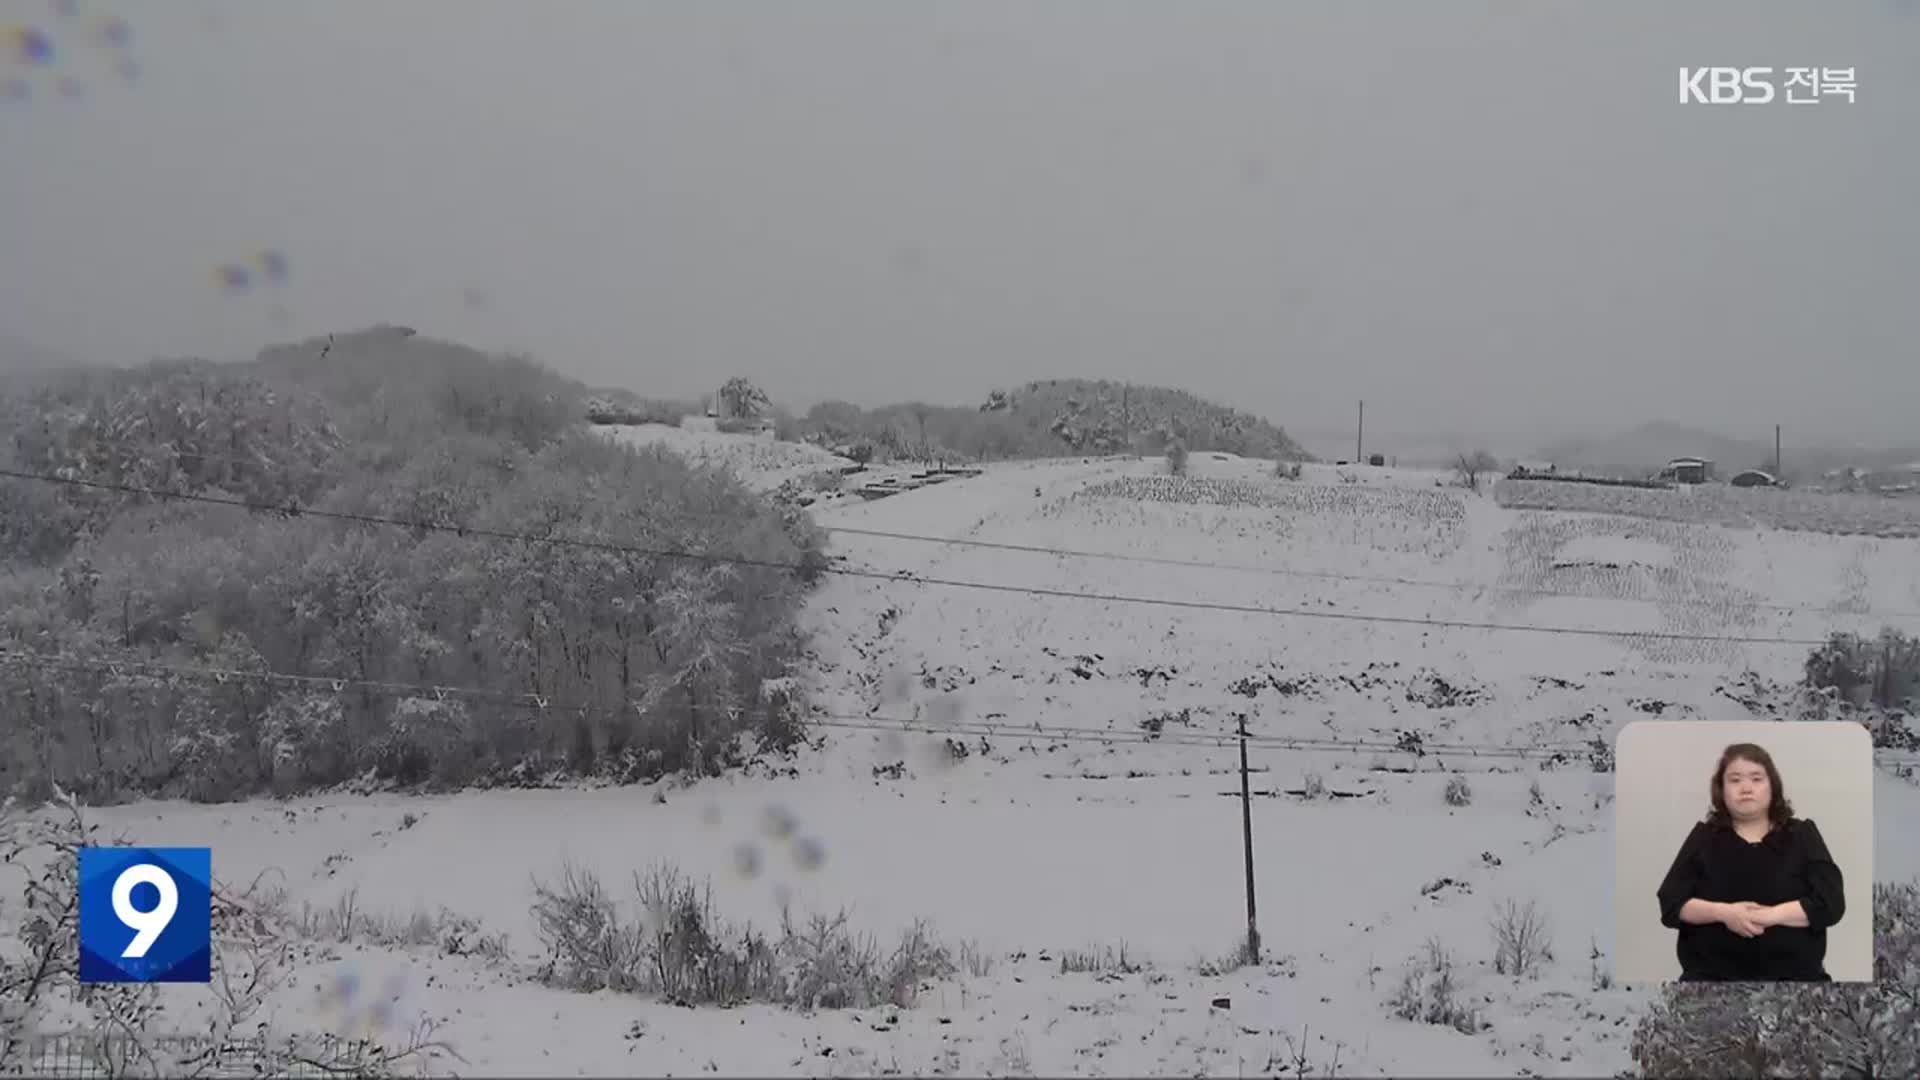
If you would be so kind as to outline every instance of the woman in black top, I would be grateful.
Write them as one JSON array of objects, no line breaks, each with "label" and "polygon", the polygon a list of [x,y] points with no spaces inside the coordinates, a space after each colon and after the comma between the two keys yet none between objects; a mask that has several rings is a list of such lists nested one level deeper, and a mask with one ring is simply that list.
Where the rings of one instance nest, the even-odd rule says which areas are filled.
[{"label": "woman in black top", "polygon": [[1842,877],[1813,821],[1794,818],[1778,771],[1768,752],[1755,744],[1736,744],[1725,748],[1710,785],[1710,815],[1692,828],[1658,891],[1662,924],[1678,930],[1677,952],[1685,981],[1831,981],[1824,968],[1826,929],[1840,921],[1845,909]]}]

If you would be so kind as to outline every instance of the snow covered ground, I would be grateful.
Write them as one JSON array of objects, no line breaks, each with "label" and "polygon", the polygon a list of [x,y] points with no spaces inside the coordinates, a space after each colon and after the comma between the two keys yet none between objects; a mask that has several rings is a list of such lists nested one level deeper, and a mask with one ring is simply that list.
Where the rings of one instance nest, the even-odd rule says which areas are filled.
[{"label": "snow covered ground", "polygon": [[754,490],[771,490],[788,480],[799,480],[825,470],[834,470],[848,464],[847,460],[813,444],[781,441],[765,436],[723,433],[689,419],[688,426],[678,427],[660,424],[598,426],[596,430],[618,442],[639,447],[662,446],[696,462],[731,470]]},{"label": "snow covered ground", "polygon": [[[1314,1075],[1608,1075],[1621,1068],[1646,988],[1595,987],[1612,951],[1611,774],[1590,770],[1590,747],[1635,718],[1749,716],[1722,692],[1747,673],[1794,679],[1806,645],[1675,641],[1663,633],[1816,640],[1832,629],[1920,628],[1920,543],[1504,508],[1431,472],[1310,466],[1300,481],[1276,479],[1271,463],[1196,452],[1183,479],[1158,460],[1100,459],[990,465],[980,477],[820,510],[844,566],[913,574],[914,582],[830,577],[807,608],[816,654],[807,678],[824,742],[790,764],[685,786],[315,798],[224,806],[148,803],[95,812],[96,821],[132,842],[212,845],[218,877],[240,883],[271,870],[295,900],[405,915],[445,906],[508,938],[510,962],[343,945],[317,952],[281,1004],[283,1021],[351,1027],[353,1017],[323,1007],[334,977],[347,970],[390,1003],[389,1026],[430,1016],[474,1075],[1279,1074],[1303,1055]],[[536,983],[531,881],[578,863],[617,887],[661,858],[712,880],[721,913],[767,927],[785,902],[799,912],[843,908],[883,941],[916,918],[994,959],[991,970],[934,985],[914,1009],[816,1013],[676,1008],[630,996],[570,993]],[[1255,738],[1253,827],[1265,967],[1202,975],[1201,962],[1229,953],[1245,926],[1236,747],[1221,740],[1243,714]],[[1389,1000],[1431,940],[1452,951],[1462,1000],[1483,1014],[1474,1032],[1393,1017]],[[1878,878],[1911,880],[1920,870],[1919,787],[1882,769],[1875,788]],[[1533,979],[1496,974],[1488,920],[1504,901],[1535,902],[1550,921],[1555,958]],[[1124,946],[1143,971],[1062,974],[1062,950]],[[779,446],[725,451],[761,476],[821,466]],[[1455,773],[1471,787],[1466,806],[1442,798]],[[966,539],[967,547],[880,533]]]},{"label": "snow covered ground", "polygon": [[1496,498],[1507,507],[1626,514],[1739,527],[1761,527],[1854,535],[1913,538],[1920,535],[1920,498],[1853,493],[1799,491],[1792,489],[1742,488],[1713,484],[1671,490],[1618,487],[1559,481],[1502,479],[1495,486]]}]

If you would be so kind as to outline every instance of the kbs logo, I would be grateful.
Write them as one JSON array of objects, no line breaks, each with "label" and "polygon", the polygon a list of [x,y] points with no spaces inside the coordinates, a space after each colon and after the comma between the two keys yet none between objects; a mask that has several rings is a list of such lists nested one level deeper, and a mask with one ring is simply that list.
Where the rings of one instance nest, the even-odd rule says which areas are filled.
[{"label": "kbs logo", "polygon": [[1679,99],[1681,104],[1768,104],[1780,99],[1789,104],[1817,104],[1824,97],[1843,97],[1849,103],[1853,103],[1856,87],[1855,68],[1785,68],[1785,81],[1776,86],[1773,67],[1681,67],[1679,71]]},{"label": "kbs logo", "polygon": [[86,983],[210,982],[211,938],[211,853],[209,848],[81,847],[78,862],[79,981]]}]

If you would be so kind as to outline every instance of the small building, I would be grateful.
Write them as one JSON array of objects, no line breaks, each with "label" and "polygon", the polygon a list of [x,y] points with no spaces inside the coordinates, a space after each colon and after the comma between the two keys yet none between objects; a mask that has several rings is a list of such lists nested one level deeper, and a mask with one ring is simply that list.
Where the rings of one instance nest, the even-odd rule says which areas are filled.
[{"label": "small building", "polygon": [[1778,479],[1770,473],[1763,470],[1752,469],[1744,471],[1731,478],[1730,484],[1735,487],[1776,487],[1780,485]]},{"label": "small building", "polygon": [[1705,484],[1713,478],[1713,463],[1706,459],[1690,457],[1675,458],[1660,472],[1660,479],[1680,484]]},{"label": "small building", "polygon": [[1872,493],[1884,495],[1908,495],[1920,488],[1920,477],[1905,467],[1865,472],[1860,478],[1858,486]]}]

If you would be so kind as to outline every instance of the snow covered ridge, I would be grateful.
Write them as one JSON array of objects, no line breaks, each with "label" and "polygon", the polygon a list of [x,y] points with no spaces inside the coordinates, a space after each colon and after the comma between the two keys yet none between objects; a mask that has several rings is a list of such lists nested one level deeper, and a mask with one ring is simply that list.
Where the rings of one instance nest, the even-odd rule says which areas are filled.
[{"label": "snow covered ridge", "polygon": [[770,491],[789,481],[800,480],[817,473],[839,469],[849,464],[848,460],[814,444],[777,441],[768,434],[731,434],[696,426],[676,427],[660,424],[604,425],[594,428],[619,442],[637,447],[658,446],[674,451],[695,463],[729,470],[753,490]]},{"label": "snow covered ridge", "polygon": [[1494,484],[1494,497],[1506,508],[1620,514],[1740,528],[1763,527],[1825,533],[1887,537],[1920,537],[1920,498],[1888,498],[1868,495],[1706,485],[1683,490],[1663,490],[1506,478]]}]

